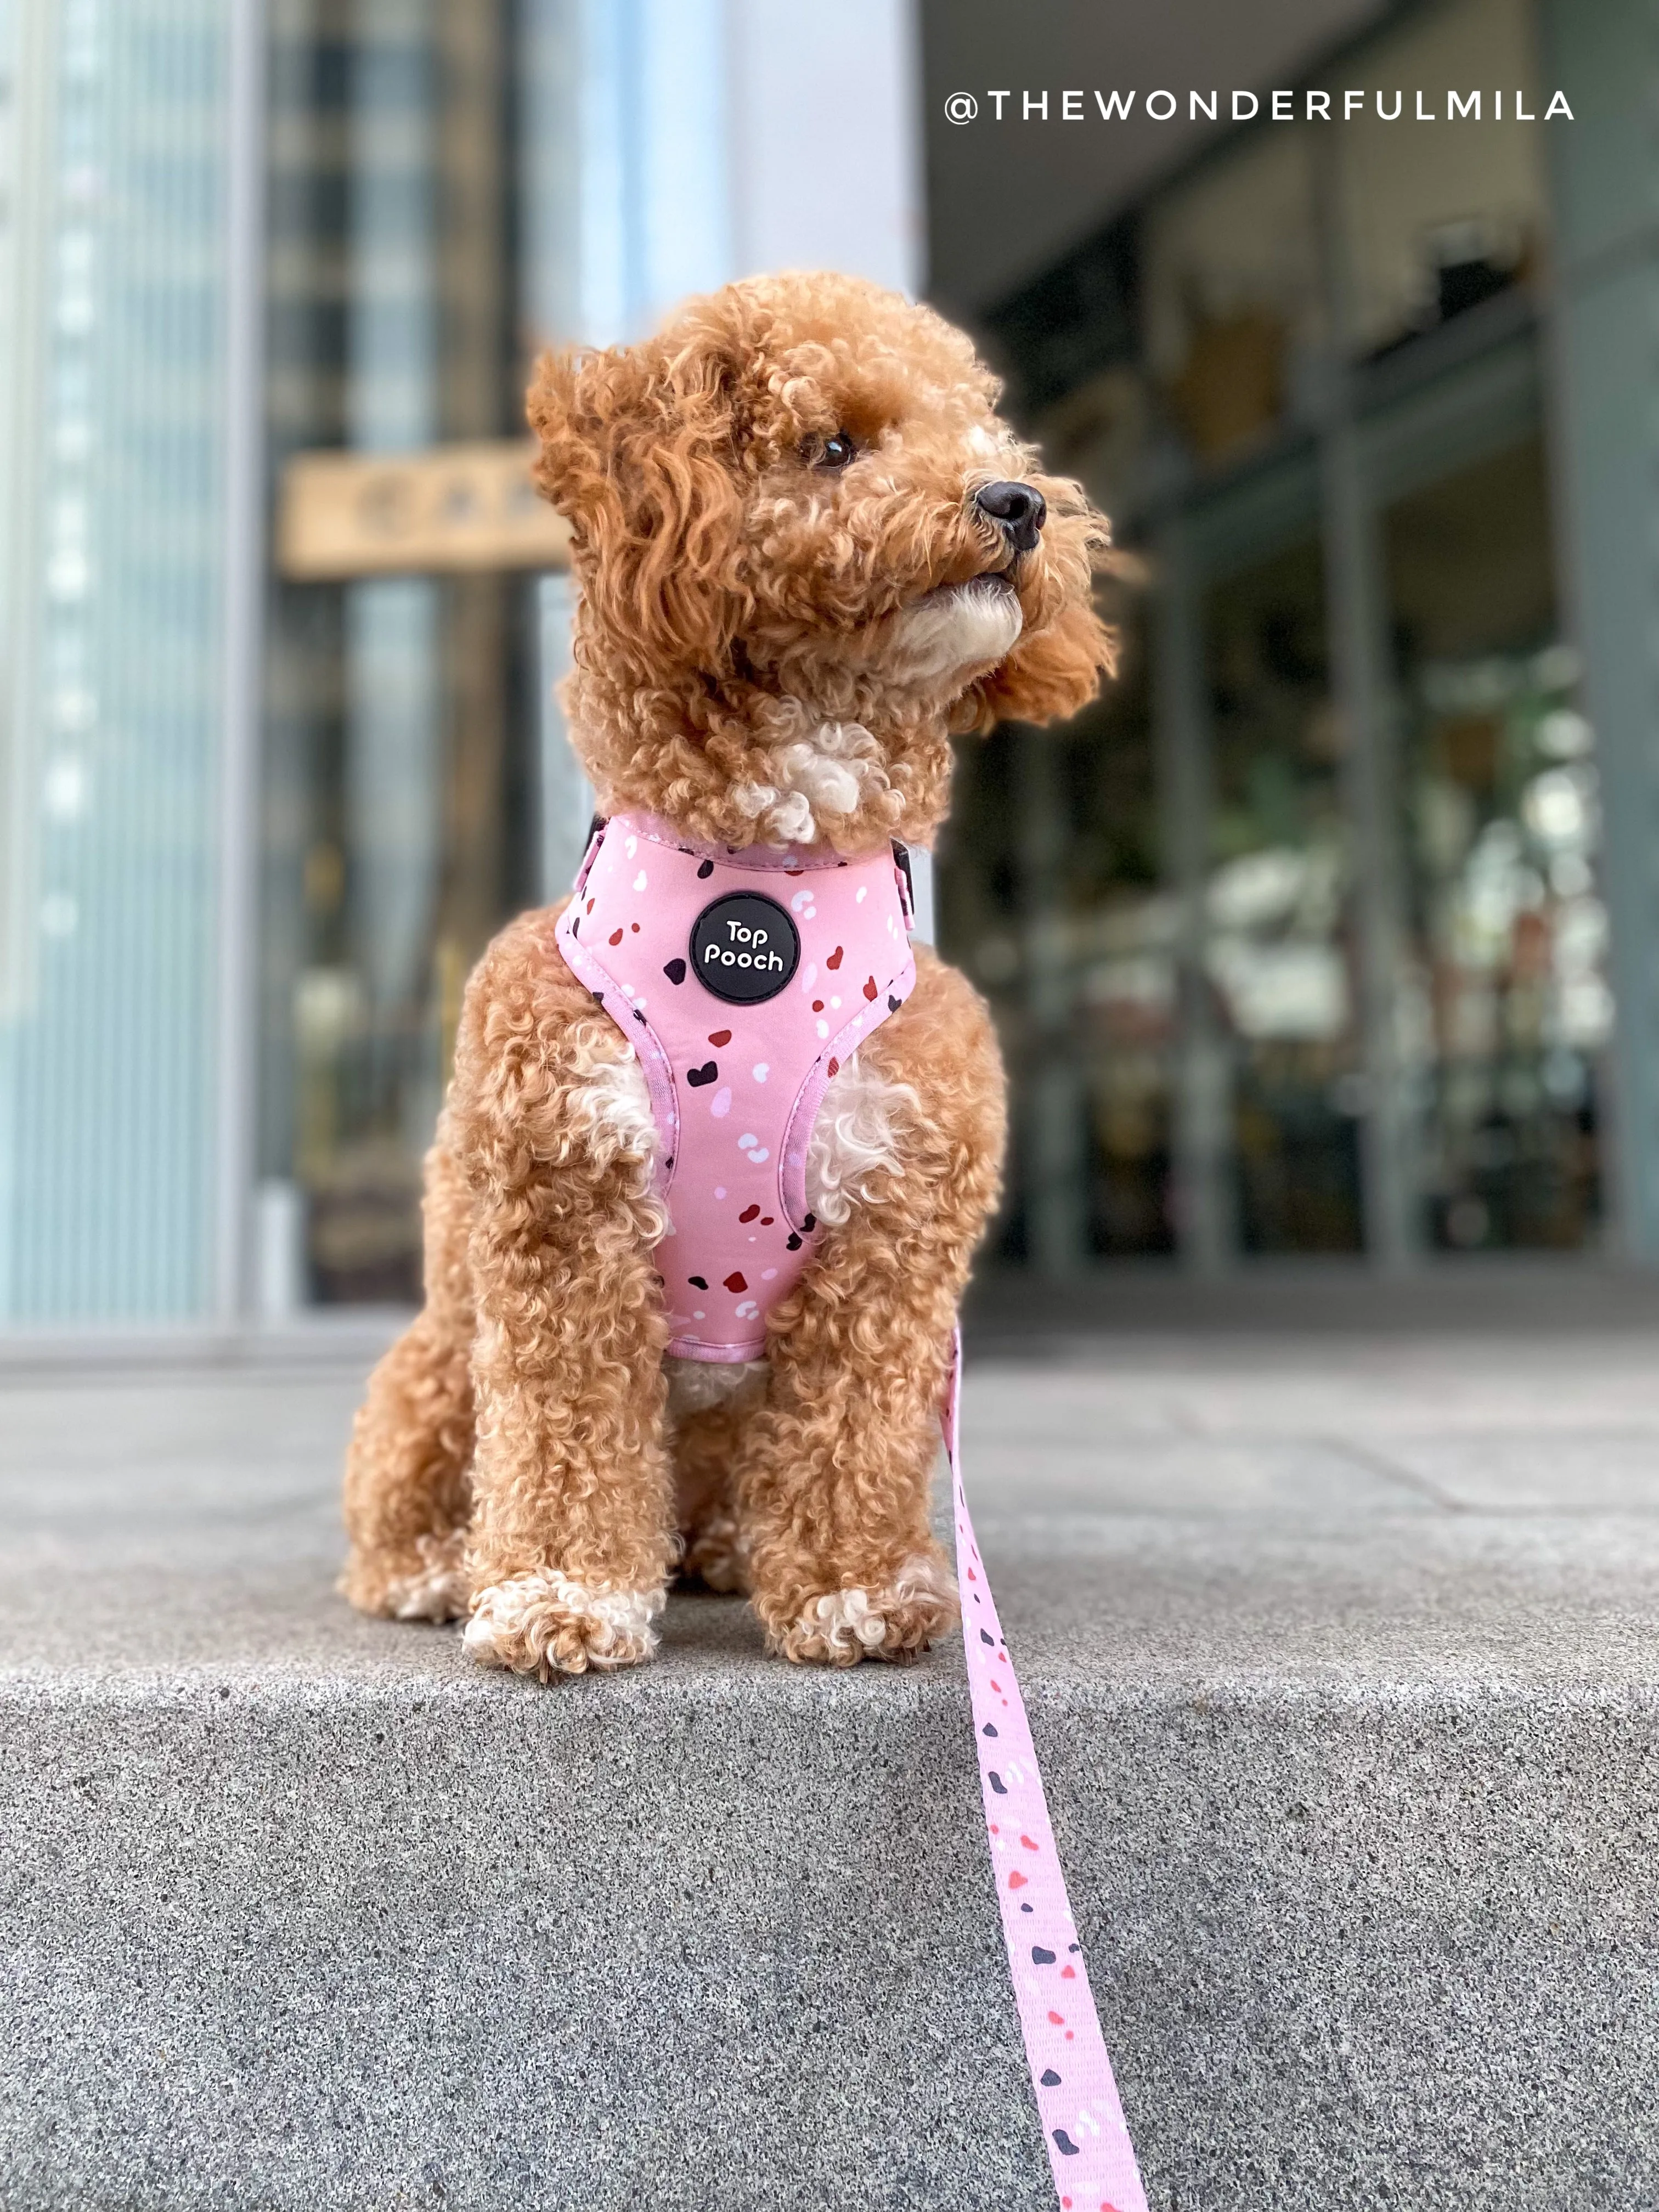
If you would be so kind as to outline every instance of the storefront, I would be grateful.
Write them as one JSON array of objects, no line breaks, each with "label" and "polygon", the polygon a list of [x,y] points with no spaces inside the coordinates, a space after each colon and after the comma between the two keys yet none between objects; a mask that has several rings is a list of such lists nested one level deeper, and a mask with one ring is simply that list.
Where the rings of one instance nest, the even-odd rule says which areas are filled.
[{"label": "storefront", "polygon": [[[1559,270],[1543,129],[1491,117],[1483,125],[1401,131],[1375,101],[1345,127],[1310,121],[1240,131],[994,317],[1018,400],[1054,464],[1080,472],[1115,521],[1123,672],[1109,696],[1069,732],[963,754],[963,797],[942,882],[946,939],[992,996],[1023,1082],[1006,1255],[1059,1273],[1109,1256],[1173,1251],[1212,1271],[1261,1255],[1364,1253],[1388,1267],[1470,1250],[1595,1250],[1607,1241],[1609,1054],[1614,1032],[1597,750],[1565,605],[1569,567],[1551,337]],[[1379,85],[1505,82],[1523,113],[1543,112],[1529,11],[1509,0],[1459,0],[1357,47],[1296,95]]]}]

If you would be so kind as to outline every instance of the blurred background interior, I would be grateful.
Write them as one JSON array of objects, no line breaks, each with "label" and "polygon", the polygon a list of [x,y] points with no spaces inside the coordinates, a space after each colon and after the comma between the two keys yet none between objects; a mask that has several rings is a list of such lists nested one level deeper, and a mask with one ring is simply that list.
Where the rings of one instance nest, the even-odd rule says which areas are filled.
[{"label": "blurred background interior", "polygon": [[[570,616],[559,527],[524,482],[521,390],[538,346],[637,335],[682,295],[756,268],[836,263],[921,292],[974,330],[1007,378],[1010,411],[1114,516],[1120,681],[1062,732],[1007,731],[965,748],[934,881],[938,937],[993,1001],[1016,1085],[1016,1129],[996,1266],[1066,1284],[1105,1271],[1244,1279],[1276,1257],[1424,1277],[1486,1254],[1659,1263],[1659,777],[1648,27],[1644,0],[1216,0],[1005,8],[969,0],[0,0],[0,1324],[16,1331],[282,1322],[418,1295],[418,1188],[468,967],[504,917],[567,884],[589,811],[553,698]],[[1358,114],[1309,120],[1309,94],[1359,88]],[[1127,119],[1101,122],[1091,95],[1136,88]],[[979,119],[947,122],[946,95],[968,88]],[[1261,113],[1231,121],[1234,88],[1254,88]]]}]

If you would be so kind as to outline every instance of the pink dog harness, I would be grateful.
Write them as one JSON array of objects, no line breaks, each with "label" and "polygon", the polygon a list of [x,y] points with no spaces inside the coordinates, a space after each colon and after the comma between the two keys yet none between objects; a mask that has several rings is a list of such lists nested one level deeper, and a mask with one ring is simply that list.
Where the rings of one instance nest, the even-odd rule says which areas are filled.
[{"label": "pink dog harness", "polygon": [[817,1226],[805,1196],[807,1148],[825,1087],[848,1057],[915,988],[907,882],[890,852],[850,861],[817,851],[696,845],[651,815],[620,814],[596,830],[556,935],[564,958],[634,1044],[644,1067],[660,1141],[658,1192],[670,1205],[673,1227],[659,1254],[675,1356],[735,1363],[764,1357],[767,1314],[795,1285],[811,1255]]},{"label": "pink dog harness", "polygon": [[[767,1314],[797,1282],[812,1251],[817,1226],[805,1202],[807,1148],[825,1087],[845,1060],[908,995],[915,982],[908,878],[888,853],[852,861],[814,851],[701,847],[650,815],[621,814],[596,829],[556,937],[565,960],[633,1044],[644,1066],[660,1140],[657,1188],[672,1204],[672,1228],[660,1251],[674,1355],[732,1363],[764,1357]],[[1072,1917],[1027,1717],[972,1530],[959,1467],[959,1341],[941,1421],[951,1469],[965,1647],[991,1863],[1028,2062],[1061,2212],[1146,2212],[1146,2201]]]}]

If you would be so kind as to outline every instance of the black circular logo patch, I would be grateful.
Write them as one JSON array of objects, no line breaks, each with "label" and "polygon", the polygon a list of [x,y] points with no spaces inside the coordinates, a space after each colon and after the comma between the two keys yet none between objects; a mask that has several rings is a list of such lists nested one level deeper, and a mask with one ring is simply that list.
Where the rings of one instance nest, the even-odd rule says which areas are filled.
[{"label": "black circular logo patch", "polygon": [[757,894],[738,893],[715,899],[697,918],[690,937],[690,960],[694,973],[713,994],[730,1003],[756,1004],[774,997],[786,987],[796,971],[799,956],[799,936],[791,915],[773,899]]}]

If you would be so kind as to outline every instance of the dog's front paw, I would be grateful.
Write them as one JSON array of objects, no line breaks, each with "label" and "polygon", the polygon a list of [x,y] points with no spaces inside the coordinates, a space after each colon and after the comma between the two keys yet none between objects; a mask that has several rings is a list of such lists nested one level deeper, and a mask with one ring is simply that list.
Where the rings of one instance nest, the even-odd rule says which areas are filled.
[{"label": "dog's front paw", "polygon": [[340,1583],[343,1593],[361,1611],[399,1620],[445,1622],[462,1618],[467,1611],[469,1583],[463,1561],[464,1537],[459,1530],[445,1536],[426,1535],[417,1539],[412,1553],[394,1557],[355,1548]]},{"label": "dog's front paw", "polygon": [[915,1659],[959,1618],[957,1586],[942,1557],[930,1550],[906,1559],[890,1582],[872,1588],[848,1587],[819,1595],[770,1639],[781,1655],[793,1662],[849,1667],[867,1657],[904,1664]]},{"label": "dog's front paw", "polygon": [[662,1591],[590,1587],[550,1571],[522,1574],[485,1586],[477,1592],[464,1635],[465,1648],[482,1664],[538,1675],[545,1682],[554,1672],[580,1674],[590,1668],[608,1670],[649,1660],[658,1644],[653,1623],[664,1606]]}]

